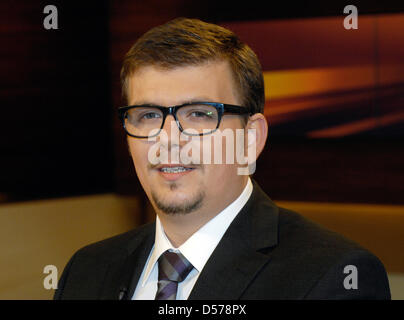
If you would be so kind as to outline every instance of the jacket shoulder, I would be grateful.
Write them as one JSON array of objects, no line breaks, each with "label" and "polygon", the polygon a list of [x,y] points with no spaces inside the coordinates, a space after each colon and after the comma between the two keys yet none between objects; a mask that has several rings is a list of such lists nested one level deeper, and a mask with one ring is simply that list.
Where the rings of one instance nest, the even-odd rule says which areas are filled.
[{"label": "jacket shoulder", "polygon": [[117,255],[121,255],[123,251],[130,249],[130,244],[135,245],[140,242],[146,237],[150,236],[154,231],[154,222],[152,222],[141,226],[131,230],[94,243],[89,244],[81,248],[76,252],[75,256],[82,256],[91,257],[104,258],[109,260],[114,258]]},{"label": "jacket shoulder", "polygon": [[119,264],[124,261],[130,252],[143,244],[145,240],[150,239],[154,232],[154,223],[150,223],[118,235],[87,245],[78,250],[70,259],[64,269],[58,284],[58,288],[55,293],[54,299],[96,299],[102,290],[103,280],[111,265],[115,263]]},{"label": "jacket shoulder", "polygon": [[[366,248],[340,234],[327,229],[313,222],[299,214],[291,210],[279,207],[279,240],[277,254],[288,267],[289,272],[295,275],[291,277],[297,283],[301,284],[301,295],[311,299],[363,299],[367,298],[376,299],[389,299],[390,295],[386,271],[380,260]],[[343,285],[346,275],[347,267],[354,267],[361,276],[359,290],[346,290]]]},{"label": "jacket shoulder", "polygon": [[289,246],[294,244],[295,249],[302,248],[315,250],[328,251],[335,253],[342,251],[359,250],[366,250],[357,243],[338,233],[330,230],[304,217],[295,211],[278,206],[279,210],[279,241],[281,245],[287,243]]}]

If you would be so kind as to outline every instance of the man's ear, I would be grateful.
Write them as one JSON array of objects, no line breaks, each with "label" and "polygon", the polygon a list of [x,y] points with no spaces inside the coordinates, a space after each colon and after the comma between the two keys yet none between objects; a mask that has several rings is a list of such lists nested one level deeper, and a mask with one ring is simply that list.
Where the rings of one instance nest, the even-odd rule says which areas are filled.
[{"label": "man's ear", "polygon": [[262,113],[257,113],[250,116],[245,128],[246,136],[247,137],[245,146],[248,153],[246,154],[250,155],[255,154],[255,160],[257,159],[264,148],[266,141],[268,133],[268,125],[267,121],[265,117]]}]

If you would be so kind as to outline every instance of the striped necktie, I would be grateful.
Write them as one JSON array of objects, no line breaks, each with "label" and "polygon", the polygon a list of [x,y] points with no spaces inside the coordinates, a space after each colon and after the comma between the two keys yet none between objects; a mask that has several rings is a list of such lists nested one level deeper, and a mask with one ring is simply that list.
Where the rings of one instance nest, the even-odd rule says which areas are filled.
[{"label": "striped necktie", "polygon": [[193,268],[192,264],[180,253],[172,252],[166,250],[160,257],[158,261],[158,268],[159,272],[158,279],[158,289],[156,295],[155,300],[176,300],[177,291],[178,283],[183,281],[188,275]]}]

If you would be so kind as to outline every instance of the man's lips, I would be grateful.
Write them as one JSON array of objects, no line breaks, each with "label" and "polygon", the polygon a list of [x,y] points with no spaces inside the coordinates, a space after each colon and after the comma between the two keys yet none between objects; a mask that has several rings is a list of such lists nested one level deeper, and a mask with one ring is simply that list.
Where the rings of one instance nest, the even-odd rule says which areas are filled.
[{"label": "man's lips", "polygon": [[190,173],[196,169],[196,167],[191,165],[175,164],[162,164],[164,165],[159,165],[154,168],[165,180],[173,181],[178,179],[185,175],[189,174]]},{"label": "man's lips", "polygon": [[175,168],[196,169],[195,168],[195,166],[191,165],[185,165],[178,163],[180,164],[161,164],[155,167],[156,170],[162,171],[163,169],[167,169],[169,170]]}]

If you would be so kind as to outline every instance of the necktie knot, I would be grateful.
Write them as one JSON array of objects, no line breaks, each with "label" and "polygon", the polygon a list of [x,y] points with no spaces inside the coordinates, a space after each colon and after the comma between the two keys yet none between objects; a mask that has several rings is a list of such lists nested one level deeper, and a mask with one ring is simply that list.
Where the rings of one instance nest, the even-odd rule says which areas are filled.
[{"label": "necktie knot", "polygon": [[160,257],[158,261],[159,267],[159,280],[166,280],[178,282],[182,282],[188,275],[193,268],[192,264],[180,253],[175,252],[171,252],[167,250]]}]

